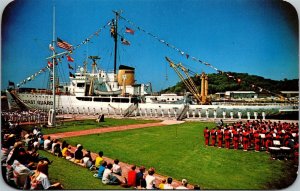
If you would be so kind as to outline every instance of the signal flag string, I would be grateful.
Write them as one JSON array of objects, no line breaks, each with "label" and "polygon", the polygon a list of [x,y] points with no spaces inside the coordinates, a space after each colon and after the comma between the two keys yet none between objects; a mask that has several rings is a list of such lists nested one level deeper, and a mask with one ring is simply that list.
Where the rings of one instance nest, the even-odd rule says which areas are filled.
[{"label": "signal flag string", "polygon": [[[217,68],[211,64],[207,62],[201,60],[178,48],[170,43],[147,31],[128,19],[120,15],[119,16],[119,17],[127,22],[140,31],[141,31],[152,37],[161,43],[172,49],[176,51],[181,55],[186,57],[186,59],[191,59],[196,62],[203,64],[206,66],[211,68],[217,72],[217,73],[226,75],[228,78],[234,80],[239,84],[243,81],[241,79],[236,77],[231,74],[231,72],[225,72]],[[271,94],[275,95],[279,97],[283,97],[283,96],[279,94],[266,89],[255,84],[252,84],[251,82],[250,87],[253,89],[258,89],[260,92],[265,91]]]}]

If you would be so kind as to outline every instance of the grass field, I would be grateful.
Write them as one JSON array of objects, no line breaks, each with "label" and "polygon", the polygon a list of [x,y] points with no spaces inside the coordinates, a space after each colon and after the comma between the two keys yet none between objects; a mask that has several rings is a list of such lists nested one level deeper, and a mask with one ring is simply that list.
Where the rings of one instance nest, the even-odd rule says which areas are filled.
[{"label": "grass field", "polygon": [[[59,126],[55,128],[43,128],[42,133],[45,134],[60,133],[65,132],[76,131],[92,129],[97,128],[103,128],[108,127],[125,125],[136,124],[143,124],[148,123],[159,122],[159,120],[149,120],[129,119],[125,119],[127,120],[121,119],[109,118],[105,118],[105,121],[99,123],[94,120],[89,120],[73,121],[65,122]],[[28,125],[23,127],[24,129],[29,130],[33,129],[33,126]]]},{"label": "grass field", "polygon": [[[73,145],[82,144],[84,148],[96,153],[101,150],[104,151],[104,155],[113,159],[117,158],[121,161],[131,164],[142,165],[148,167],[152,166],[156,168],[156,172],[163,175],[172,177],[179,180],[183,178],[188,179],[191,184],[199,184],[202,189],[272,189],[283,187],[279,182],[286,179],[288,175],[283,172],[288,172],[288,161],[271,160],[269,155],[264,152],[257,153],[252,151],[247,152],[214,148],[204,146],[203,130],[205,126],[211,127],[216,124],[211,123],[187,122],[183,124],[132,130],[126,131],[76,137],[63,139]],[[285,185],[292,184],[292,180]],[[89,189],[89,187],[84,188]]]}]

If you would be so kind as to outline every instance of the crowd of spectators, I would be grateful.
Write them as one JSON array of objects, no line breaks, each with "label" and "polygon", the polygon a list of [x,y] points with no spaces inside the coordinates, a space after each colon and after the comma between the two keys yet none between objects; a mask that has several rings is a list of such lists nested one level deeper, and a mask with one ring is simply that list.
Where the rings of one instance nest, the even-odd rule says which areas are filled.
[{"label": "crowd of spectators", "polygon": [[290,123],[278,121],[277,122],[257,120],[251,121],[249,120],[245,122],[239,121],[240,122],[235,122],[229,125],[220,123],[215,127],[211,129],[205,128],[204,131],[205,146],[212,146],[220,148],[232,149],[232,148],[236,150],[241,149],[247,151],[252,149],[257,152],[264,151],[273,153],[273,150],[278,150],[282,149],[285,155],[285,159],[293,159],[297,164],[299,157],[299,128],[298,123]]},{"label": "crowd of spectators", "polygon": [[49,165],[53,162],[48,160],[49,159],[39,155],[37,151],[39,149],[43,149],[44,143],[43,136],[40,130],[36,128],[28,134],[24,134],[20,129],[19,125],[10,126],[2,117],[1,124],[1,161],[2,175],[5,182],[12,187],[19,189],[63,189],[63,186],[58,182],[51,184],[48,177],[49,177],[48,171]]}]

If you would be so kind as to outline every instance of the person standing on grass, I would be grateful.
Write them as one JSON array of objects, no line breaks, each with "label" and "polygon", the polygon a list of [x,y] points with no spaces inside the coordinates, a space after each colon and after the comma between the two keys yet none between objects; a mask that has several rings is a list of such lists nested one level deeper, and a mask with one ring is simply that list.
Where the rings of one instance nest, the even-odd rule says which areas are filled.
[{"label": "person standing on grass", "polygon": [[226,149],[230,149],[230,145],[231,133],[229,129],[230,128],[226,128],[224,133],[225,141],[225,145]]},{"label": "person standing on grass", "polygon": [[233,134],[233,145],[235,150],[238,150],[239,144],[239,133],[235,127],[232,132]]},{"label": "person standing on grass", "polygon": [[223,140],[223,132],[220,126],[217,131],[218,141],[218,148],[222,148]]},{"label": "person standing on grass", "polygon": [[103,151],[100,151],[98,154],[98,155],[95,160],[95,165],[96,169],[100,169],[99,168],[103,160],[102,156],[103,158]]},{"label": "person standing on grass", "polygon": [[247,129],[245,129],[242,135],[243,139],[243,143],[244,151],[248,151],[249,141],[249,133]]},{"label": "person standing on grass", "polygon": [[205,145],[208,146],[209,146],[210,132],[208,128],[209,127],[205,127],[204,131]]},{"label": "person standing on grass", "polygon": [[211,146],[215,146],[217,137],[217,132],[215,128],[214,128],[210,131],[211,141],[212,139]]},{"label": "person standing on grass", "polygon": [[154,176],[155,170],[153,167],[149,168],[148,173],[148,174],[145,179],[146,181],[146,189],[156,189],[156,182],[155,184],[156,178]]}]

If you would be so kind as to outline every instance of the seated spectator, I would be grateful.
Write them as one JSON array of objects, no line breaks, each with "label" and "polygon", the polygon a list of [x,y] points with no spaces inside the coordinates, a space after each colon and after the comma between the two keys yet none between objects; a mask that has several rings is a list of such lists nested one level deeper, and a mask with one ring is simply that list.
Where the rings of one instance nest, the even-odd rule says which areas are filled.
[{"label": "seated spectator", "polygon": [[146,189],[156,189],[156,182],[155,184],[156,178],[154,176],[155,170],[153,167],[149,168],[148,173],[148,174],[145,179],[146,183]]},{"label": "seated spectator", "polygon": [[119,160],[117,159],[115,159],[114,162],[112,169],[112,172],[116,174],[121,176],[122,172],[122,170],[119,164]]},{"label": "seated spectator", "polygon": [[140,173],[139,171],[136,175],[136,185],[138,189],[142,189],[146,188],[146,183],[144,175],[145,171],[145,167],[143,166],[142,165],[139,169]]},{"label": "seated spectator", "polygon": [[74,155],[71,150],[71,147],[67,142],[61,152],[62,157],[63,157],[68,160],[72,159],[73,157],[74,159]]},{"label": "seated spectator", "polygon": [[80,162],[83,157],[83,152],[82,151],[83,147],[80,143],[79,145],[78,143],[77,148],[74,154],[75,161],[73,162],[77,163],[81,163]]},{"label": "seated spectator", "polygon": [[120,184],[120,182],[117,177],[112,174],[112,165],[110,162],[107,166],[107,167],[104,171],[102,179],[102,182],[103,184],[116,185]]},{"label": "seated spectator", "polygon": [[127,178],[128,176],[127,185],[130,187],[136,187],[136,174],[137,174],[135,170],[137,168],[135,167],[137,166],[133,165],[132,164],[131,169],[128,173],[128,174]]},{"label": "seated spectator", "polygon": [[81,161],[81,164],[85,167],[90,168],[93,164],[92,163],[92,159],[90,151],[87,151],[87,152],[84,156]]},{"label": "seated spectator", "polygon": [[200,186],[198,185],[194,185],[194,190],[200,190]]},{"label": "seated spectator", "polygon": [[182,179],[181,183],[182,185],[175,188],[178,189],[189,189],[187,187],[188,183],[186,179]]},{"label": "seated spectator", "polygon": [[63,157],[62,156],[61,148],[59,143],[56,143],[54,146],[53,154],[59,157]]},{"label": "seated spectator", "polygon": [[159,187],[158,188],[162,190],[163,188],[164,190],[164,184],[166,183],[166,179],[164,178],[159,185]]},{"label": "seated spectator", "polygon": [[20,161],[14,160],[12,167],[13,171],[13,175],[15,184],[17,187],[18,188],[24,188],[26,181],[31,172],[31,170],[19,162]]},{"label": "seated spectator", "polygon": [[45,141],[44,139],[44,149],[46,150],[50,150],[51,146],[50,148],[51,139],[49,135]]},{"label": "seated spectator", "polygon": [[102,179],[105,168],[106,170],[107,162],[105,161],[104,160],[98,170],[98,173],[93,175],[95,176],[94,177],[101,179]]},{"label": "seated spectator", "polygon": [[171,185],[173,180],[172,177],[168,177],[167,179],[167,183],[165,184],[164,185],[164,189],[166,189],[170,190],[174,189],[172,185]]},{"label": "seated spectator", "polygon": [[96,169],[100,169],[99,168],[103,160],[102,156],[103,158],[103,151],[100,151],[98,154],[98,155],[95,160],[95,165]]},{"label": "seated spectator", "polygon": [[54,155],[55,146],[58,144],[58,140],[56,139],[54,139],[52,144],[51,147],[51,151]]},{"label": "seated spectator", "polygon": [[48,169],[48,165],[47,162],[39,162],[37,166],[37,168],[34,174],[31,178],[30,185],[30,189],[33,190],[53,189],[57,190],[59,189],[63,189],[62,185],[60,183],[56,183],[51,185],[47,175],[46,169]]}]

